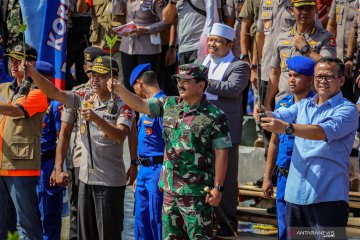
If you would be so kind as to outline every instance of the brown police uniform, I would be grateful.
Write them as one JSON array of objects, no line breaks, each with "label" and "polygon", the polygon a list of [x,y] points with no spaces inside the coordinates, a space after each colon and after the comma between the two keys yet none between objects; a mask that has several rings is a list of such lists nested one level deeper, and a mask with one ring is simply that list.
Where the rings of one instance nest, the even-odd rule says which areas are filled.
[{"label": "brown police uniform", "polygon": [[[279,91],[276,97],[275,101],[277,102],[283,98],[286,95],[290,93],[290,90],[287,82],[288,80],[288,74],[289,70],[286,64],[286,60],[294,56],[301,56],[300,51],[296,49],[293,43],[293,38],[296,34],[296,24],[294,26],[285,31],[282,32],[276,40],[275,48],[272,56],[271,67],[281,69],[281,73],[278,87]],[[321,27],[314,26],[310,31],[304,34],[304,37],[312,50],[324,57],[336,57],[336,42],[332,34]]]}]

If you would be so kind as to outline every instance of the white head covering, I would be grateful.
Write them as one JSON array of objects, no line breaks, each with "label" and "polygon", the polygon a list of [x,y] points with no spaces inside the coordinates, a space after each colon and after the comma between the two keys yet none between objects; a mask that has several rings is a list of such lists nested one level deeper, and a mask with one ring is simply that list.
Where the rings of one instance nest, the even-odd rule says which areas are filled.
[{"label": "white head covering", "polygon": [[210,33],[210,36],[216,35],[217,36],[222,37],[231,41],[233,41],[234,37],[234,29],[227,25],[220,23],[214,23]]}]

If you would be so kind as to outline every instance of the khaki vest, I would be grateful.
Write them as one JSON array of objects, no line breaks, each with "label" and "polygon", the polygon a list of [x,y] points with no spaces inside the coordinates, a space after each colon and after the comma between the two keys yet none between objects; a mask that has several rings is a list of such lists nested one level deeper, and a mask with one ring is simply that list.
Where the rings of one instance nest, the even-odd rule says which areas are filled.
[{"label": "khaki vest", "polygon": [[[29,118],[14,118],[2,115],[0,115],[0,131],[2,131],[1,148],[2,160],[0,164],[0,169],[5,170],[40,170],[40,140],[42,128],[42,122],[44,113],[37,113]],[[14,93],[10,87],[12,83],[4,83],[0,85],[0,97],[3,99],[11,99]]]},{"label": "khaki vest", "polygon": [[[115,34],[112,30],[112,28],[122,25],[126,23],[126,19],[125,15],[114,15],[110,13],[111,5],[111,0],[93,0],[93,6],[92,11],[93,15],[92,22],[90,29],[91,34],[90,37],[90,42],[94,45],[103,48],[107,45],[106,44],[105,33],[112,36]],[[120,41],[112,48],[118,50],[120,45]]]}]

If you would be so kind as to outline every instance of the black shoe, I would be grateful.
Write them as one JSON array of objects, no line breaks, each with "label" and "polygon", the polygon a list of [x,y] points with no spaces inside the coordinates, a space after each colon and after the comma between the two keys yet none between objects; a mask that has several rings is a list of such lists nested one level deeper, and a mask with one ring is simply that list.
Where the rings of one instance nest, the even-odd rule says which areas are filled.
[{"label": "black shoe", "polygon": [[277,210],[275,205],[274,207],[268,208],[266,212],[269,214],[276,215],[276,212]]},{"label": "black shoe", "polygon": [[261,177],[261,178],[254,181],[253,180],[253,185],[261,188],[263,183],[263,177]]}]

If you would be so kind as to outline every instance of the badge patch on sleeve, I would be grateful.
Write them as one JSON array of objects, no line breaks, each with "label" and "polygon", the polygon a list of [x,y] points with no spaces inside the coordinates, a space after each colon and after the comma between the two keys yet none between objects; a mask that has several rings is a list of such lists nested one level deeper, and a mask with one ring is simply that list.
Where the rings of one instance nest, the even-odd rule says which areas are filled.
[{"label": "badge patch on sleeve", "polygon": [[129,119],[133,118],[132,110],[129,106],[125,105],[122,107],[122,109],[120,115],[121,116],[123,116]]},{"label": "badge patch on sleeve", "polygon": [[146,127],[146,131],[145,129],[147,135],[151,135],[153,131],[152,128],[148,127]]},{"label": "badge patch on sleeve", "polygon": [[338,46],[336,45],[336,41],[334,37],[330,37],[328,43],[329,41],[329,46],[334,47]]}]

